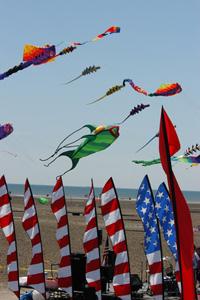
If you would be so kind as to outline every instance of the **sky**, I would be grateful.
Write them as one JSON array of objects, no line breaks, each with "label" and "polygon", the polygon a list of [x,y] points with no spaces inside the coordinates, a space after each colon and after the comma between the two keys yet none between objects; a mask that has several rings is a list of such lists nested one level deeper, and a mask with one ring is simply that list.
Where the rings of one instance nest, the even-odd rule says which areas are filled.
[{"label": "sky", "polygon": [[[82,42],[93,38],[111,26],[120,26],[121,33],[110,35],[101,40],[78,47],[73,53],[57,58],[55,62],[27,68],[0,82],[0,124],[11,122],[14,128],[13,134],[0,142],[0,160],[1,174],[4,174],[8,183],[24,183],[27,177],[32,184],[41,184],[54,185],[57,176],[72,166],[68,158],[62,157],[47,169],[39,159],[52,154],[61,140],[73,131],[86,124],[101,125],[113,125],[125,118],[133,107],[141,103],[150,104],[149,108],[134,117],[128,119],[120,128],[120,137],[106,150],[82,159],[76,168],[63,177],[64,186],[89,186],[92,177],[96,186],[101,187],[109,177],[113,177],[116,187],[127,188],[138,188],[144,176],[148,173],[153,189],[156,189],[161,182],[167,180],[160,165],[147,168],[133,164],[132,159],[153,159],[159,156],[157,139],[141,152],[136,153],[137,149],[158,132],[162,104],[177,129],[181,144],[180,155],[193,144],[199,143],[199,120],[200,106],[199,102],[200,38],[200,4],[198,0],[184,1],[180,0],[170,1],[151,0],[97,1],[93,0],[77,1],[22,0],[18,1],[1,1],[0,20],[0,54],[1,58],[0,72],[3,72],[22,61],[24,44],[31,44],[39,46],[55,44],[58,51],[75,41]],[[129,78],[148,91],[153,92],[163,83],[180,82],[183,92],[173,97],[146,97],[133,91],[130,86],[94,105],[87,105],[87,103],[101,96],[111,87],[122,82],[124,78]],[[172,167],[183,190],[200,190],[200,167],[191,167],[185,164],[177,163]],[[83,77],[69,85],[62,84],[80,74],[85,68],[92,65],[102,66],[97,73]],[[79,137],[90,132],[86,129],[74,137]],[[7,152],[17,154],[16,158]]]}]

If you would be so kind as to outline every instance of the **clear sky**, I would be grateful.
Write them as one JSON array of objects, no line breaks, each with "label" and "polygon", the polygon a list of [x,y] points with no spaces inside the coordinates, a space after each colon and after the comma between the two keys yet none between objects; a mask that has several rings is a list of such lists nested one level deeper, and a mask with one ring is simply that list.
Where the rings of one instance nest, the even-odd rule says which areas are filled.
[{"label": "clear sky", "polygon": [[[108,0],[94,1],[75,1],[63,0],[53,1],[7,0],[1,1],[0,18],[0,55],[1,59],[0,72],[4,72],[22,60],[24,44],[28,43],[40,46],[47,44],[56,44],[58,51],[74,41],[84,41],[94,37],[113,25],[121,27],[121,33],[111,35],[97,42],[80,47],[71,54],[59,58],[54,62],[26,69],[0,82],[0,123],[12,122],[14,129],[13,134],[0,142],[0,160],[1,174],[5,174],[8,183],[24,183],[26,176],[32,184],[54,184],[56,176],[71,166],[70,160],[66,158],[59,159],[50,168],[45,168],[39,159],[51,154],[62,139],[71,132],[85,124],[113,124],[122,120],[136,104],[148,103],[152,105],[140,114],[129,119],[120,129],[120,137],[110,148],[82,159],[74,170],[63,177],[64,185],[89,185],[92,176],[95,186],[102,186],[108,178],[112,175],[117,187],[138,188],[145,174],[149,175],[154,190],[165,177],[160,165],[147,168],[135,165],[131,161],[135,159],[153,159],[158,157],[158,141],[154,141],[145,149],[136,155],[136,150],[158,131],[162,104],[176,127],[181,143],[180,155],[187,147],[199,142],[199,120],[200,106],[199,102],[200,68],[200,0],[182,1],[139,0],[119,1]],[[117,84],[121,84],[124,78],[130,78],[151,93],[162,83],[180,82],[183,92],[173,97],[160,97],[150,98],[136,93],[128,87],[98,103],[90,106],[86,104],[104,94],[107,89]],[[189,168],[187,164],[175,164],[174,170],[182,190],[200,190],[200,167]],[[68,86],[62,84],[80,74],[85,67],[98,64],[102,68],[93,75],[84,77]],[[18,157],[13,157],[4,151],[15,153]],[[82,134],[88,134],[87,128]]]}]

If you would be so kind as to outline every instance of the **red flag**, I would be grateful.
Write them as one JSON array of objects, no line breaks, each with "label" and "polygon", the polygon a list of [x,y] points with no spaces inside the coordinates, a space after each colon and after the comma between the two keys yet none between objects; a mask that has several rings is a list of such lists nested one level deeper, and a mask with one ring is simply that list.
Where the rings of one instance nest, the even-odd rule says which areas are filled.
[{"label": "red flag", "polygon": [[194,247],[193,235],[192,222],[190,212],[186,201],[182,193],[172,169],[171,165],[170,156],[174,155],[180,148],[180,144],[174,126],[166,113],[162,107],[160,124],[159,139],[159,147],[160,155],[162,166],[167,176],[168,183],[171,197],[173,205],[176,228],[177,240],[178,254],[180,270],[181,274],[182,292],[182,300],[195,300],[196,296],[194,278],[192,259],[193,259]]}]

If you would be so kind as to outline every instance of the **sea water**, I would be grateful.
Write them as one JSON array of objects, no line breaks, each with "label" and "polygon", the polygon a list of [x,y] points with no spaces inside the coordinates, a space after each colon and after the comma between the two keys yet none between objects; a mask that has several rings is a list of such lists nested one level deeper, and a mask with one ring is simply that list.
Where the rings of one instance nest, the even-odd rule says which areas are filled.
[{"label": "sea water", "polygon": [[[79,199],[85,198],[89,194],[90,188],[89,186],[81,187],[83,186],[66,186],[64,187],[65,191],[65,196],[70,199],[77,198],[81,198]],[[31,185],[33,195],[38,196],[51,196],[53,188],[53,186],[47,185]],[[129,200],[134,200],[136,199],[138,190],[136,189],[122,188],[117,188],[117,193],[120,200],[128,199]],[[200,191],[183,191],[185,197],[188,203],[200,203]],[[23,196],[24,190],[24,185],[22,184],[8,184],[8,189],[11,195],[14,195]],[[102,193],[102,188],[95,188],[95,193],[96,197],[100,197],[101,191]],[[155,190],[154,193],[156,192]]]}]

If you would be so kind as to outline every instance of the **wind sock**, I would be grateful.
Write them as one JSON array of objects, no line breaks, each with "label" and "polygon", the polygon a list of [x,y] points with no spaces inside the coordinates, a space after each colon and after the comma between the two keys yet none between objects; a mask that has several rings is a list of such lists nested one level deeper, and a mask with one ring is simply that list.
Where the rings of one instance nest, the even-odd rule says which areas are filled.
[{"label": "wind sock", "polygon": [[113,248],[114,253],[115,251],[116,257],[115,262],[113,282],[113,286],[116,296],[124,300],[130,300],[131,298],[130,268],[129,261],[127,244],[125,230],[119,202],[114,183],[111,177],[106,183],[103,188],[101,198],[101,206],[102,214],[104,221],[107,233],[109,235]]},{"label": "wind sock", "polygon": [[179,289],[180,292],[181,290],[180,273],[179,267],[177,250],[176,235],[174,216],[172,205],[169,195],[168,191],[164,183],[162,183],[159,187],[156,193],[155,198],[155,212],[158,219],[160,223],[163,233],[164,237],[173,256],[176,262],[175,271],[176,278]]},{"label": "wind sock", "polygon": [[194,252],[194,248],[193,233],[192,222],[190,212],[186,201],[181,191],[171,166],[170,156],[174,155],[180,148],[180,143],[173,124],[172,123],[163,107],[161,113],[159,136],[159,149],[162,167],[166,174],[168,182],[170,194],[170,198],[172,202],[173,206],[174,216],[176,229],[177,243],[177,247],[180,271],[181,281],[181,289],[182,293],[181,296],[183,300],[196,300],[196,295],[194,279],[193,265],[192,263]]},{"label": "wind sock", "polygon": [[14,293],[18,298],[18,300],[20,296],[19,281],[19,271],[18,267],[17,246],[16,241],[15,228],[13,218],[13,213],[7,186],[6,181],[4,176],[2,176],[0,180],[0,225],[7,240],[9,245],[7,255],[7,264],[8,282],[8,286],[10,290],[14,292]]},{"label": "wind sock", "polygon": [[43,252],[41,239],[40,230],[35,204],[30,185],[27,178],[25,183],[24,198],[24,214],[22,220],[22,224],[24,229],[29,237],[31,241],[32,247],[32,259],[30,265],[28,269],[27,278],[27,285],[31,286],[41,294],[43,295],[44,299],[46,299],[46,292],[44,268]]},{"label": "wind sock", "polygon": [[136,202],[136,208],[137,212],[141,219],[143,223],[144,231],[144,248],[148,263],[149,267],[150,281],[150,287],[153,293],[153,295],[156,300],[160,300],[164,299],[163,273],[162,252],[160,234],[159,227],[154,208],[154,202],[153,195],[147,174],[143,180],[138,191]]},{"label": "wind sock", "polygon": [[85,204],[85,209],[84,213],[86,226],[83,241],[83,245],[86,256],[86,279],[89,287],[94,287],[96,291],[96,294],[99,300],[102,299],[101,294],[101,285],[100,262],[100,254],[99,245],[98,232],[97,217],[95,201],[95,196],[94,191],[93,182],[92,182],[89,196]]},{"label": "wind sock", "polygon": [[72,289],[72,281],[71,258],[71,250],[70,243],[69,228],[68,223],[67,210],[63,185],[61,176],[59,177],[54,187],[52,195],[52,200],[51,207],[52,211],[56,218],[57,222],[57,228],[56,237],[60,250],[61,259],[59,264],[58,277],[58,286],[65,291],[72,297],[73,292]]}]

